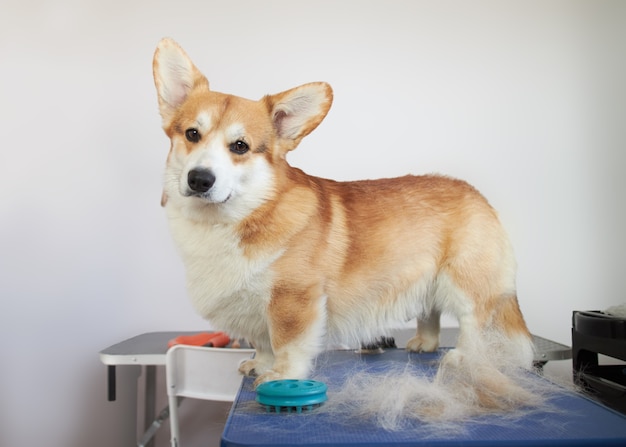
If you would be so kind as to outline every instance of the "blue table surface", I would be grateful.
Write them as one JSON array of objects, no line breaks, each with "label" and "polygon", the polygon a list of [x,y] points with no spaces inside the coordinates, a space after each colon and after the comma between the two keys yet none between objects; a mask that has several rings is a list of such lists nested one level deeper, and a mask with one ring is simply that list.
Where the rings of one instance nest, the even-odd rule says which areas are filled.
[{"label": "blue table surface", "polygon": [[[372,421],[356,421],[352,418],[326,413],[320,409],[300,413],[268,413],[256,401],[251,378],[245,378],[224,428],[221,445],[225,447],[246,446],[335,446],[340,447],[371,446],[520,446],[524,445],[541,446],[626,446],[626,416],[609,409],[585,397],[556,387],[556,392],[548,399],[553,411],[534,411],[512,420],[495,415],[483,416],[462,424],[455,429],[442,435],[433,430],[433,425],[425,423],[416,423],[409,429],[398,431],[387,431],[380,428]],[[334,390],[341,386],[345,376],[357,366],[374,371],[380,371],[391,366],[406,364],[419,370],[432,370],[440,354],[421,354],[409,353],[401,349],[391,349],[380,355],[364,355],[351,351],[332,351],[321,355],[317,360],[314,375],[324,377],[328,387],[329,401]]]}]

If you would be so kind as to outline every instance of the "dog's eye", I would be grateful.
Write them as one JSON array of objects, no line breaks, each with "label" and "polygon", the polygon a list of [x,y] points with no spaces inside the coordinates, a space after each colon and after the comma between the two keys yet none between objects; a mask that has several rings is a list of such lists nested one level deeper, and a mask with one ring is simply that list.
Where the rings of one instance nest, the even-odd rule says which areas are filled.
[{"label": "dog's eye", "polygon": [[239,140],[235,141],[237,142],[231,143],[230,148],[229,148],[231,152],[241,155],[246,153],[249,149],[249,148],[248,144],[243,141]]},{"label": "dog's eye", "polygon": [[187,140],[194,143],[198,142],[201,138],[201,136],[197,129],[193,128],[190,128],[185,131],[185,135]]}]

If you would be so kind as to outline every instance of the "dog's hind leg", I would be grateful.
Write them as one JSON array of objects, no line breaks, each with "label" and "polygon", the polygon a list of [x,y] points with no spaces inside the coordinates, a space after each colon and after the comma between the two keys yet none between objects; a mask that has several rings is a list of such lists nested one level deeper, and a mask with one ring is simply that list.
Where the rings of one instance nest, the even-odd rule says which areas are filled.
[{"label": "dog's hind leg", "polygon": [[531,369],[533,355],[532,340],[518,305],[516,296],[515,275],[516,266],[511,246],[503,231],[491,213],[474,216],[456,235],[454,243],[449,244],[448,255],[436,280],[435,301],[442,310],[455,316],[459,323],[459,334],[455,348],[446,353],[440,363],[436,378],[437,384],[457,389],[464,394],[467,401],[472,401],[484,410],[505,409],[532,401],[531,396],[520,387],[514,378],[520,376],[520,368]]},{"label": "dog's hind leg", "polygon": [[[532,364],[532,338],[523,324],[515,297],[504,296],[497,299],[489,319],[484,320],[468,314],[459,318],[460,330],[456,348],[451,350],[442,358],[435,380],[438,385],[457,390],[459,396],[465,404],[475,406],[483,411],[508,411],[526,405],[532,405],[537,401],[537,397],[517,383],[515,378],[520,376],[522,369],[529,368]],[[502,320],[516,319],[515,326],[502,325]]]},{"label": "dog's hind leg", "polygon": [[487,282],[474,281],[480,276],[476,274],[471,280],[459,281],[451,281],[447,289],[451,292],[456,288],[456,297],[449,296],[451,301],[455,301],[454,312],[459,320],[459,335],[455,349],[451,350],[442,358],[436,378],[437,383],[443,386],[459,388],[468,404],[471,400],[479,407],[486,411],[510,409],[533,401],[533,396],[517,384],[513,378],[519,373],[519,368],[530,368],[532,364],[532,340],[525,324],[514,293],[507,289],[495,287]]},{"label": "dog's hind leg", "polygon": [[417,318],[417,334],[409,340],[406,345],[407,350],[415,352],[435,352],[439,346],[440,322],[440,312],[432,309],[431,312],[423,316]]}]

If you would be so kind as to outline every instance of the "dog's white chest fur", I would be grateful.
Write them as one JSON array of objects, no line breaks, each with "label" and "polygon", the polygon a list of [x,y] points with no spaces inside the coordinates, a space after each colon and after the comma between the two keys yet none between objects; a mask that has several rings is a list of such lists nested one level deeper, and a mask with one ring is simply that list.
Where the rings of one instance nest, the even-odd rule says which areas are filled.
[{"label": "dog's white chest fur", "polygon": [[272,284],[272,274],[270,265],[279,255],[250,259],[245,256],[239,243],[239,239],[232,225],[199,223],[186,219],[178,209],[173,206],[168,206],[167,211],[172,234],[177,244],[186,267],[189,293],[193,304],[199,314],[210,320],[218,327],[229,331],[232,335],[252,338],[265,337],[267,333],[266,315]]}]

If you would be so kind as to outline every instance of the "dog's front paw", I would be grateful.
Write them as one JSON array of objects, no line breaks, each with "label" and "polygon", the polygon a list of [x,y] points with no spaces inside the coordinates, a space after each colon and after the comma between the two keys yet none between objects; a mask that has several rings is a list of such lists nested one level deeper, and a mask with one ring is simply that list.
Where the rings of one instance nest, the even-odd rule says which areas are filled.
[{"label": "dog's front paw", "polygon": [[239,372],[246,376],[253,377],[261,375],[266,371],[267,367],[262,364],[262,363],[255,359],[250,359],[242,362],[239,367]]},{"label": "dog's front paw", "polygon": [[261,384],[267,382],[275,380],[279,380],[284,379],[284,376],[277,372],[272,370],[269,370],[264,373],[258,376],[256,380],[254,382],[254,386],[255,388]]}]

